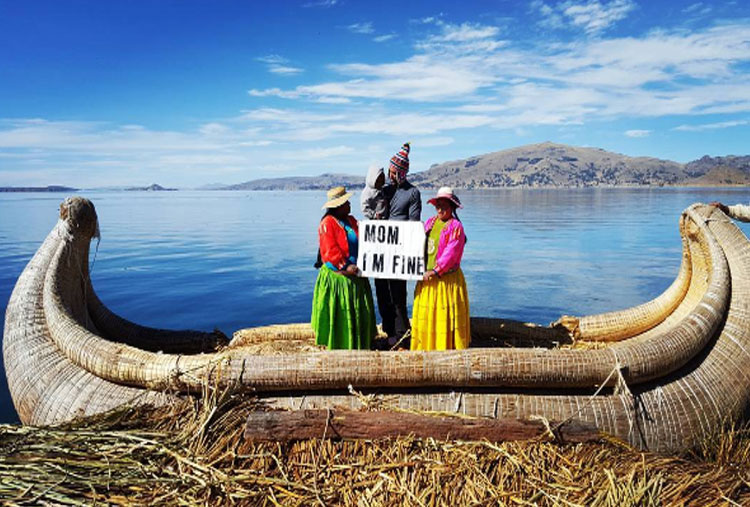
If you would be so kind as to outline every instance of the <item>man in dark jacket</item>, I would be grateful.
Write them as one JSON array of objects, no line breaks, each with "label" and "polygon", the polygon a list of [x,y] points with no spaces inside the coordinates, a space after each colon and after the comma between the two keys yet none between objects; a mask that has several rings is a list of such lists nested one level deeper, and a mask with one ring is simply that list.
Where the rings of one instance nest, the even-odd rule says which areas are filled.
[{"label": "man in dark jacket", "polygon": [[[402,147],[390,160],[389,173],[390,183],[382,188],[389,205],[389,219],[404,221],[421,221],[421,195],[417,188],[407,181],[406,176],[409,170],[409,159],[410,145],[407,141]],[[410,327],[407,309],[407,284],[405,280],[389,279],[376,279],[375,284],[379,310],[382,318],[384,332],[388,335],[391,346],[403,336]]]}]

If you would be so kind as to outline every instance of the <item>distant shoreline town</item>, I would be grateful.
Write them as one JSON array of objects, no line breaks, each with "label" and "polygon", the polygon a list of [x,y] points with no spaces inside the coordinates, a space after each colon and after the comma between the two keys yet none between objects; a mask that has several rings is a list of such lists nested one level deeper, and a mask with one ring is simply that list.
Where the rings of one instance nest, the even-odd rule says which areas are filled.
[{"label": "distant shoreline town", "polygon": [[[428,170],[411,174],[409,180],[421,187],[430,188],[446,185],[461,189],[522,188],[577,188],[596,187],[609,188],[710,186],[739,186],[750,185],[750,155],[715,157],[706,156],[686,164],[649,157],[630,157],[596,148],[580,147],[544,142],[433,165]],[[200,187],[194,190],[241,190],[264,191],[321,190],[340,185],[354,188],[364,185],[364,167],[362,175],[355,175],[327,173],[312,177],[287,177],[258,179],[231,185],[216,184]],[[73,192],[81,189],[63,186],[40,187],[0,187],[0,192]],[[154,184],[144,187],[109,187],[89,190],[160,191],[174,191],[179,189]]]}]

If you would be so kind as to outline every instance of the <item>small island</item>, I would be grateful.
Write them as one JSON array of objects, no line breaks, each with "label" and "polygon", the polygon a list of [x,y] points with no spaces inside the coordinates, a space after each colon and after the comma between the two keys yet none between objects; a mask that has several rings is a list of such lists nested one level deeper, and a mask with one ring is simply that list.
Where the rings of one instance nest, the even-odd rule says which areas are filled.
[{"label": "small island", "polygon": [[176,191],[176,188],[167,188],[155,183],[145,187],[128,187],[123,190],[127,191]]}]

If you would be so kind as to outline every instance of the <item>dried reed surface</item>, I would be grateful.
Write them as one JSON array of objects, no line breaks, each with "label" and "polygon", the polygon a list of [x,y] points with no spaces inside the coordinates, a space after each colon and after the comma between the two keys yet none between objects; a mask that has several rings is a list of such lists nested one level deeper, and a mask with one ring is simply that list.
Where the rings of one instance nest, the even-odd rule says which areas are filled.
[{"label": "dried reed surface", "polygon": [[483,504],[514,505],[734,505],[750,503],[750,437],[746,430],[720,432],[687,458],[668,458],[638,451],[618,441],[563,446],[548,442],[505,443],[440,441],[405,438],[381,441],[335,441],[314,439],[288,444],[251,444],[242,439],[245,416],[258,402],[226,393],[207,400],[158,409],[140,407],[113,412],[54,429],[0,425],[0,501],[6,505],[51,504],[68,505],[103,503],[116,505],[147,504],[225,505],[230,504],[271,505],[454,505]]},{"label": "dried reed surface", "polygon": [[[79,197],[65,200],[58,223],[20,277],[7,306],[3,345],[8,384],[21,421],[33,425],[52,425],[135,403],[170,404],[199,392],[205,382],[222,390],[240,384],[262,397],[265,404],[284,409],[357,408],[360,402],[345,391],[349,385],[378,397],[392,398],[397,409],[426,410],[502,419],[540,417],[549,421],[580,420],[641,448],[676,453],[697,445],[727,418],[739,422],[750,406],[750,321],[746,303],[750,298],[750,241],[717,208],[695,205],[686,210],[680,223],[685,245],[682,273],[690,272],[687,292],[679,281],[656,303],[591,318],[601,323],[601,337],[611,336],[615,329],[636,326],[644,332],[602,348],[585,348],[572,343],[566,331],[490,319],[473,319],[473,330],[501,342],[517,339],[518,346],[471,348],[459,351],[319,351],[309,342],[313,332],[306,325],[274,326],[248,331],[246,347],[229,342],[221,334],[150,329],[126,321],[109,312],[96,297],[88,275],[89,245],[98,225],[93,203]],[[264,339],[284,342],[282,353],[263,343]],[[190,353],[178,353],[187,342]]]}]

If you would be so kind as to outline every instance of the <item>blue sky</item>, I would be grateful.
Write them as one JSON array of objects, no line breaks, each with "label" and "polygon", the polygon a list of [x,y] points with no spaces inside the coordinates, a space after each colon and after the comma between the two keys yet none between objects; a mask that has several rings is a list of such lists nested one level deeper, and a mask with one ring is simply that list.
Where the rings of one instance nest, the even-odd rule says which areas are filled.
[{"label": "blue sky", "polygon": [[353,0],[243,1],[78,1],[0,0],[0,186],[59,184],[80,187],[158,183],[185,188],[216,182],[235,183],[257,178],[339,172],[362,175],[371,163],[384,164],[405,140],[412,141],[411,171],[425,170],[432,164],[543,141],[598,147],[634,156],[646,155],[686,162],[704,155],[750,154],[750,5],[746,2],[590,0],[362,2]]}]

